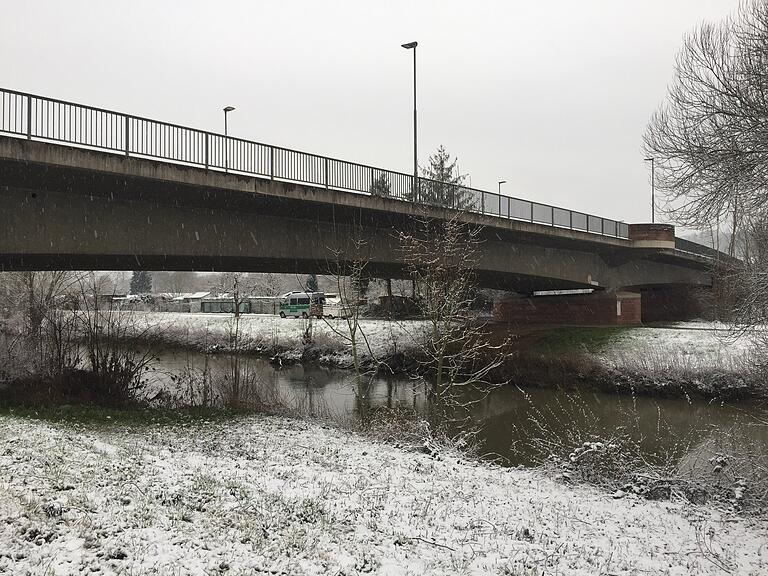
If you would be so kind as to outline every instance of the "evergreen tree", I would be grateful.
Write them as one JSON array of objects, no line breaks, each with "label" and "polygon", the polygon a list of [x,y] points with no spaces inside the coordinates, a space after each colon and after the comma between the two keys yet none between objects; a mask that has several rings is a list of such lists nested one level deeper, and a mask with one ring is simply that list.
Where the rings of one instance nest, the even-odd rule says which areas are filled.
[{"label": "evergreen tree", "polygon": [[134,271],[130,284],[130,294],[144,294],[152,292],[152,276],[150,272],[144,271]]},{"label": "evergreen tree", "polygon": [[465,177],[458,173],[457,159],[453,159],[441,144],[436,153],[429,157],[428,166],[422,170],[422,176],[425,180],[420,181],[419,193],[421,202],[434,205],[462,209],[469,209],[472,204],[471,191],[464,186]]},{"label": "evergreen tree", "polygon": [[374,196],[383,197],[389,197],[391,194],[391,184],[385,172],[381,172],[377,178],[373,182],[369,190],[370,194]]},{"label": "evergreen tree", "polygon": [[307,277],[306,284],[306,292],[318,292],[318,282],[316,274],[311,274]]}]

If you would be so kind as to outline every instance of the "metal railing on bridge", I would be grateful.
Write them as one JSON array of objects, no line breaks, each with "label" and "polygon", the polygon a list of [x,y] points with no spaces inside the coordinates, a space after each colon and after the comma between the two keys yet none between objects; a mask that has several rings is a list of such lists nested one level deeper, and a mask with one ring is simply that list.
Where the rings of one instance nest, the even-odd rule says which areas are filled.
[{"label": "metal railing on bridge", "polygon": [[107,110],[0,88],[0,133],[141,157],[260,177],[314,185],[331,189],[389,197],[401,200],[461,209],[482,214],[621,238],[628,238],[628,224],[588,214],[472,188],[421,178],[415,180],[412,175],[298,151]]}]

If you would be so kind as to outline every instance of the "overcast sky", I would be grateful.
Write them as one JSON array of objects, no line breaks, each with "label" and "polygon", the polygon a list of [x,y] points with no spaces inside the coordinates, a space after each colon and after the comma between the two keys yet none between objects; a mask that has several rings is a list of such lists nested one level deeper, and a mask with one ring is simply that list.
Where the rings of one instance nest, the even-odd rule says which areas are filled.
[{"label": "overcast sky", "polygon": [[461,172],[471,174],[472,186],[495,191],[498,180],[507,180],[503,193],[627,221],[649,220],[650,178],[640,150],[642,134],[649,117],[664,97],[683,34],[705,20],[718,20],[734,11],[740,0],[378,1],[158,1],[3,1],[0,22],[0,86],[211,130],[223,131],[223,105],[237,107],[229,117],[230,133],[237,136],[405,172],[412,170],[412,55],[399,45],[417,39],[420,163],[442,143],[459,161]]}]

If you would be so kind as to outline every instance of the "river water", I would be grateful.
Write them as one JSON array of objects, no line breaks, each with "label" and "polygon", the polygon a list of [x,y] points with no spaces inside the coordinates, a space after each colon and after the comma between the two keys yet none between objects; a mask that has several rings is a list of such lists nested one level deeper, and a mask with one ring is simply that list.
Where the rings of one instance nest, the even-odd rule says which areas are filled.
[{"label": "river water", "polygon": [[[697,399],[670,399],[590,392],[580,392],[546,389],[521,389],[504,385],[484,395],[467,395],[466,400],[472,400],[469,411],[472,422],[479,430],[480,452],[509,465],[527,465],[535,463],[547,452],[561,452],[564,447],[575,447],[585,441],[625,436],[638,442],[649,461],[671,452],[680,458],[693,452],[717,453],[724,441],[763,451],[768,447],[768,426],[755,424],[767,420],[765,410],[749,402],[725,404]],[[330,368],[315,364],[296,364],[279,367],[262,358],[239,357],[239,366],[262,391],[266,390],[290,407],[301,409],[306,414],[337,419],[354,418],[361,411],[354,376],[349,370]],[[225,355],[209,355],[188,351],[166,350],[159,354],[154,369],[147,378],[149,391],[161,389],[183,396],[188,393],[188,379],[179,379],[179,374],[226,374],[231,368],[231,358]],[[401,375],[375,377],[368,388],[368,406],[401,408],[427,415],[429,407],[423,381],[411,380]]]}]

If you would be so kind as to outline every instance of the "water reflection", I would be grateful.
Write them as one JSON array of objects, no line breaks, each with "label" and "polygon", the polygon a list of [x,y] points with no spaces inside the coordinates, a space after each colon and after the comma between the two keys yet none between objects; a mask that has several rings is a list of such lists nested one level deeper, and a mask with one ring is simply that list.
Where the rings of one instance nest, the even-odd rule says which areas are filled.
[{"label": "water reflection", "polygon": [[[548,447],[563,443],[575,447],[585,440],[623,435],[638,441],[650,461],[670,452],[680,458],[693,447],[710,443],[715,431],[727,429],[732,432],[731,439],[738,438],[765,448],[768,444],[768,426],[753,426],[755,417],[765,418],[763,409],[750,404],[725,404],[696,400],[637,397],[600,393],[579,393],[548,389],[522,390],[506,385],[495,390],[473,403],[471,411],[472,420],[480,429],[480,438],[485,453],[497,455],[508,464],[533,464]],[[239,362],[276,391],[287,405],[300,408],[309,414],[340,419],[354,417],[361,412],[354,377],[351,371],[329,368],[314,364],[275,367],[264,359],[248,358]],[[428,406],[424,383],[401,376],[382,376],[372,379],[367,400],[370,407],[408,408],[426,414]],[[150,387],[170,389],[178,385],[173,377],[185,370],[228,369],[229,357],[182,351],[165,351],[159,355],[156,371],[150,377]]]}]

